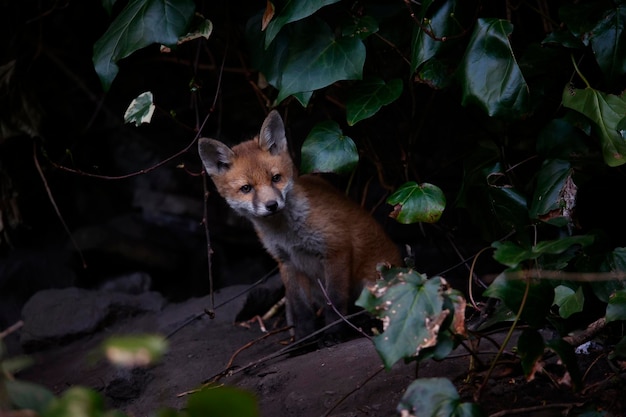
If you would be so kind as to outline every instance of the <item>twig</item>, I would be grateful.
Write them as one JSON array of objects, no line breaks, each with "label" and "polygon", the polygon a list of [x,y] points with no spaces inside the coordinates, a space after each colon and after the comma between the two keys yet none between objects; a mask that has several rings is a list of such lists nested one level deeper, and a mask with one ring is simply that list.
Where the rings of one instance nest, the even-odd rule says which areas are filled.
[{"label": "twig", "polygon": [[588,325],[586,329],[582,332],[576,335],[568,336],[563,337],[563,340],[573,346],[576,347],[589,340],[606,326],[606,318],[602,317]]},{"label": "twig", "polygon": [[549,408],[559,408],[570,409],[574,407],[580,407],[584,405],[583,403],[556,403],[554,404],[549,404],[527,407],[517,409],[509,410],[503,410],[489,415],[489,417],[500,417],[510,415],[520,414],[533,412],[538,411],[542,411]]},{"label": "twig", "polygon": [[[218,305],[213,308],[216,310],[240,297],[241,296],[247,293],[262,283],[275,273],[278,267],[275,267],[254,283],[230,298],[224,301]],[[188,325],[195,321],[199,319],[206,314],[209,314],[205,311],[201,312],[192,317],[170,332],[165,338],[168,339]]]},{"label": "twig", "polygon": [[347,393],[334,404],[327,412],[323,414],[323,417],[329,416],[331,412],[333,412],[337,407],[354,393],[358,391],[370,381],[384,370],[384,366],[382,364],[378,370],[368,377],[361,383],[359,384],[353,389]]},{"label": "twig", "polygon": [[331,301],[325,288],[320,279],[316,280],[326,300],[327,305],[331,307],[333,310],[340,318],[342,320],[355,330],[361,334],[368,339],[371,340],[371,337],[365,333],[362,329],[356,326],[346,318],[346,316],[339,312],[335,305]]},{"label": "twig", "polygon": [[34,163],[42,181],[49,199],[62,225],[70,240],[77,251],[81,259],[83,268],[86,269],[87,265],[84,257],[82,252],[74,238],[61,213],[58,207],[50,189],[46,178],[40,165],[38,161],[37,154],[37,147],[35,142],[33,142],[33,157]]},{"label": "twig", "polygon": [[21,328],[24,324],[25,323],[21,320],[20,320],[15,323],[6,329],[1,332],[0,333],[0,340],[4,339],[5,337]]},{"label": "twig", "polygon": [[[244,345],[236,350],[227,363],[224,369],[230,369],[232,366],[235,359],[240,353],[256,344],[257,343],[273,335],[287,331],[292,327],[290,326],[286,326],[279,329],[273,330],[264,334],[260,337],[249,342]],[[208,381],[208,383],[213,383],[218,381],[225,374],[221,374],[211,381]]]},{"label": "twig", "polygon": [[[239,373],[248,370],[265,362],[286,354],[288,354],[298,349],[306,342],[308,342],[315,338],[325,331],[342,322],[342,319],[339,319],[331,323],[301,339],[297,340],[293,343],[275,352],[264,357],[249,363],[249,364],[229,373],[229,377]],[[364,310],[345,316],[346,319],[350,319],[362,314],[366,311]],[[224,373],[224,371],[217,374]]]}]

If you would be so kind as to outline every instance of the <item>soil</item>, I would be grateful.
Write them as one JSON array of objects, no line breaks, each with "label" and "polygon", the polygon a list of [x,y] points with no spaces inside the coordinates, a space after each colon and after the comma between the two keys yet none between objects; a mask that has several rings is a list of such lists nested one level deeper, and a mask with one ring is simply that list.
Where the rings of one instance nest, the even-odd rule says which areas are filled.
[{"label": "soil", "polygon": [[[36,365],[18,374],[17,378],[42,384],[58,394],[75,385],[91,387],[104,395],[108,407],[120,409],[131,416],[148,416],[163,408],[183,409],[190,393],[208,381],[241,387],[255,393],[261,416],[317,416],[399,416],[396,408],[407,387],[417,377],[447,377],[455,383],[465,402],[472,400],[495,348],[484,340],[477,360],[471,358],[462,347],[442,362],[426,361],[417,367],[415,363],[400,363],[385,371],[370,339],[359,337],[328,347],[317,347],[304,352],[276,354],[284,350],[290,336],[284,331],[276,331],[284,325],[280,316],[265,322],[268,332],[263,332],[256,321],[244,326],[233,323],[244,304],[244,297],[237,297],[245,286],[223,288],[215,296],[216,316],[212,319],[202,312],[211,305],[210,297],[195,298],[179,303],[167,303],[160,309],[110,317],[95,331],[58,340],[51,346],[30,349]],[[585,388],[576,392],[570,387],[559,385],[541,372],[532,382],[526,382],[514,357],[505,355],[501,366],[496,367],[483,391],[480,403],[488,415],[543,416],[576,415],[584,408],[607,411],[607,415],[622,415],[623,385],[608,366],[603,351],[594,351],[579,356],[581,368],[585,373]],[[111,335],[155,332],[168,335],[169,351],[157,365],[132,371],[115,368],[98,354],[102,340]],[[504,331],[490,336],[494,342],[503,341]],[[49,322],[59,326],[68,325],[49,316]],[[559,368],[556,362],[546,364],[546,369]]]}]

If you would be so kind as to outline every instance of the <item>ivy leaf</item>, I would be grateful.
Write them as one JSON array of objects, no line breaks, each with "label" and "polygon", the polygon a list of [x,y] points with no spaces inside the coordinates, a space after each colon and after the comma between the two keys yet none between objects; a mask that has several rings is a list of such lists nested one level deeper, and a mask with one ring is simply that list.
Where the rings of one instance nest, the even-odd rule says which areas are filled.
[{"label": "ivy leaf", "polygon": [[493,256],[495,260],[511,268],[515,268],[524,261],[536,259],[543,255],[557,255],[564,252],[574,245],[579,245],[583,247],[587,246],[593,243],[594,237],[590,235],[579,235],[577,236],[571,236],[560,239],[540,242],[536,245],[529,248],[523,248],[510,241],[492,243],[492,247],[496,249]]},{"label": "ivy leaf", "polygon": [[591,30],[590,43],[597,61],[609,85],[615,84],[618,80],[626,71],[626,34],[624,24],[626,20],[626,4],[614,4],[606,13],[602,18],[597,21],[597,25]]},{"label": "ivy leaf", "polygon": [[411,383],[404,394],[397,408],[398,413],[400,413],[404,416],[430,416],[453,417],[485,417],[486,415],[482,409],[477,405],[472,403],[462,402],[454,384],[448,378],[420,378]]},{"label": "ivy leaf", "polygon": [[380,110],[381,107],[389,104],[396,100],[402,92],[403,84],[401,79],[392,79],[386,84],[384,80],[377,78],[373,78],[368,80],[357,82],[350,92],[346,100],[346,115],[348,124],[351,126],[364,119],[370,117]]},{"label": "ivy leaf", "polygon": [[626,320],[626,289],[622,289],[614,292],[609,298],[609,301],[606,308],[606,313],[605,317],[607,322],[622,320]]},{"label": "ivy leaf", "polygon": [[265,29],[265,49],[269,46],[283,26],[289,23],[303,19],[313,14],[322,7],[338,2],[340,0],[319,0],[315,1],[305,0],[286,0],[283,6],[278,12],[278,15],[274,9],[273,17]]},{"label": "ivy leaf", "polygon": [[9,402],[18,409],[35,411],[41,416],[48,406],[54,399],[54,394],[44,387],[30,382],[12,379],[4,379],[3,382]]},{"label": "ivy leaf", "polygon": [[280,90],[276,99],[277,104],[294,93],[317,90],[340,80],[356,80],[361,79],[366,53],[364,43],[358,37],[347,37],[335,38],[330,28],[325,22],[315,20],[299,27],[299,30],[290,39],[286,57],[281,68],[281,74],[275,87]]},{"label": "ivy leaf", "polygon": [[[529,285],[528,294],[524,308],[520,318],[533,327],[540,328],[546,324],[546,319],[553,304],[554,294],[553,288],[544,280],[537,282],[531,282]],[[514,314],[518,312],[523,300],[523,295],[526,291],[527,281],[520,279],[508,279],[507,274],[510,270],[502,273],[497,277],[484,292],[483,295],[488,297],[500,299]]]},{"label": "ivy leaf", "polygon": [[103,398],[94,390],[84,387],[74,386],[66,390],[61,397],[54,399],[46,410],[45,416],[92,416],[104,414],[105,407]]},{"label": "ivy leaf", "polygon": [[445,196],[440,188],[434,185],[426,183],[420,184],[411,181],[404,184],[399,188],[387,199],[387,203],[394,206],[394,210],[389,216],[403,224],[409,224],[419,222],[434,223],[439,220],[445,208],[446,202]]},{"label": "ivy leaf", "polygon": [[134,122],[135,126],[139,126],[143,123],[150,123],[152,117],[156,106],[153,103],[153,97],[152,93],[148,91],[141,94],[134,99],[132,101],[128,107],[124,115],[124,122],[129,123]]},{"label": "ivy leaf", "polygon": [[302,156],[301,169],[303,173],[320,172],[331,172],[343,174],[352,172],[357,165],[359,157],[356,146],[351,138],[344,135],[337,123],[333,121],[326,121],[317,124],[311,131],[303,143],[301,152]]},{"label": "ivy leaf", "polygon": [[361,39],[365,39],[374,33],[378,32],[379,28],[378,22],[371,16],[366,15],[360,17],[352,24],[346,25],[342,30],[342,36],[356,36]]},{"label": "ivy leaf", "polygon": [[562,97],[563,105],[576,111],[583,114],[593,122],[595,133],[599,136],[603,155],[605,163],[612,167],[623,165],[626,161],[626,141],[619,132],[618,126],[620,122],[626,115],[626,97],[618,96],[601,92],[592,88],[580,89],[572,89],[568,87],[564,91]]},{"label": "ivy leaf", "polygon": [[451,0],[443,2],[437,2],[430,0],[426,2],[422,2],[419,15],[417,18],[430,33],[426,33],[422,27],[415,25],[414,33],[412,37],[411,54],[411,73],[417,71],[420,66],[433,58],[437,56],[445,50],[449,50],[457,46],[456,40],[451,39],[465,30],[465,26],[471,25],[467,18],[474,14],[468,9],[475,6],[474,2],[466,0]]},{"label": "ivy leaf", "polygon": [[399,359],[419,359],[423,350],[437,345],[439,338],[439,333],[448,328],[443,324],[455,321],[446,319],[453,316],[454,312],[444,306],[452,293],[445,280],[440,277],[429,278],[410,269],[396,268],[381,271],[387,279],[377,281],[373,286],[364,289],[356,304],[364,308],[382,320],[384,329],[382,334],[375,336],[373,340],[376,348],[386,368],[390,369]]},{"label": "ivy leaf", "polygon": [[555,297],[554,302],[559,308],[559,314],[562,318],[566,319],[573,314],[583,311],[584,301],[584,295],[581,285],[576,290],[564,285],[560,285],[555,288]]},{"label": "ivy leaf", "polygon": [[573,210],[576,204],[577,191],[577,187],[572,178],[573,174],[573,170],[569,161],[559,160],[545,160],[537,176],[537,184],[529,214],[531,218],[538,219],[544,222],[560,227],[565,226],[572,223]]},{"label": "ivy leaf", "polygon": [[174,46],[177,42],[179,37],[185,33],[194,14],[195,4],[192,0],[130,0],[129,2],[111,24],[107,30],[94,45],[93,62],[104,90],[107,91],[110,87],[119,70],[116,63],[136,51],[154,43],[163,44],[167,46]]},{"label": "ivy leaf", "polygon": [[508,37],[514,31],[511,23],[505,20],[492,18],[486,19],[482,18],[478,21],[467,48],[459,69],[463,91],[462,105],[475,104],[490,116],[508,119],[518,119],[527,113],[529,106],[529,91],[528,86],[516,61]]}]

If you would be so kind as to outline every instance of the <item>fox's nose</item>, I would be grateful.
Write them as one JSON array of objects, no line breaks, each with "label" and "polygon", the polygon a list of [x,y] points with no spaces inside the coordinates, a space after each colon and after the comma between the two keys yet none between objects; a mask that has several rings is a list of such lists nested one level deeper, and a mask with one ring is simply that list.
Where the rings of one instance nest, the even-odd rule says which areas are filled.
[{"label": "fox's nose", "polygon": [[277,211],[278,207],[278,202],[274,200],[270,200],[272,201],[269,201],[265,204],[266,208],[268,211],[273,213]]}]

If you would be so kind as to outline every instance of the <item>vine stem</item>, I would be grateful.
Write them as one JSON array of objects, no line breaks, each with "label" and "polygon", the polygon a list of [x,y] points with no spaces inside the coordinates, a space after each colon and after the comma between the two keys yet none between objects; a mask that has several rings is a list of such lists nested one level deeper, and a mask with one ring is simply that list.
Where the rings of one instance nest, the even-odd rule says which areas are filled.
[{"label": "vine stem", "polygon": [[585,84],[587,88],[591,88],[591,86],[587,79],[584,76],[580,70],[574,58],[573,54],[570,54],[570,57],[575,70],[578,76],[582,79]]},{"label": "vine stem", "polygon": [[507,345],[510,340],[518,322],[527,301],[530,287],[530,278],[527,278],[526,285],[522,300],[520,306],[513,322],[508,332],[495,357],[491,363],[490,367],[477,391],[474,396],[474,400],[477,402],[479,401],[482,391],[486,385],[493,371],[498,360],[502,354]]}]

